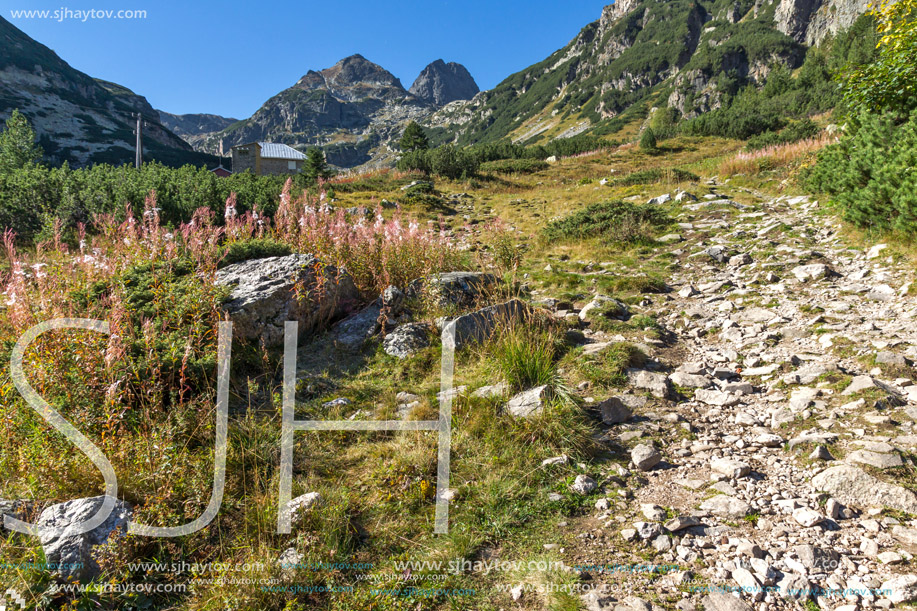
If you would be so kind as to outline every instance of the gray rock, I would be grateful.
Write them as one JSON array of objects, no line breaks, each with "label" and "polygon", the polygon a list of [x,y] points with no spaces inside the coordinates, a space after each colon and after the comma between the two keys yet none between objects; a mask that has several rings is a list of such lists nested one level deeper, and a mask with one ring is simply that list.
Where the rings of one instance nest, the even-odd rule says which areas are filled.
[{"label": "gray rock", "polygon": [[548,390],[548,386],[540,386],[522,392],[512,397],[505,406],[505,411],[515,417],[525,418],[530,416],[539,414],[542,411]]},{"label": "gray rock", "polygon": [[878,505],[917,515],[917,495],[905,488],[881,481],[854,466],[843,465],[829,468],[813,477],[811,482],[815,490],[827,492],[845,505],[863,508],[870,508]]},{"label": "gray rock", "polygon": [[601,312],[608,318],[623,318],[629,316],[630,312],[626,304],[618,300],[608,296],[602,295],[596,295],[589,303],[580,310],[579,316],[582,321],[587,321],[591,317],[596,315],[592,312]]},{"label": "gray rock", "polygon": [[461,316],[446,324],[453,325],[455,330],[455,348],[459,349],[465,346],[485,341],[490,338],[498,324],[510,324],[514,321],[521,320],[528,310],[528,306],[520,300],[514,299],[507,302],[484,308],[472,313]]},{"label": "gray rock", "polygon": [[891,534],[896,539],[907,545],[913,546],[917,546],[917,528],[909,528],[897,525],[892,528]]},{"label": "gray rock", "polygon": [[810,598],[812,594],[812,587],[808,580],[804,576],[790,573],[784,575],[776,584],[781,597],[793,600],[806,600]]},{"label": "gray rock", "polygon": [[623,423],[629,420],[632,416],[632,412],[623,402],[619,397],[610,397],[597,405],[596,408],[600,412],[602,419],[605,424],[612,425]]},{"label": "gray rock", "polygon": [[685,191],[680,191],[682,192],[677,193],[674,199],[676,202],[693,201],[697,201],[697,197],[690,193]]},{"label": "gray rock", "polygon": [[710,247],[703,251],[703,252],[712,259],[720,263],[726,263],[730,256],[729,250],[723,246],[718,245]]},{"label": "gray rock", "polygon": [[649,391],[654,397],[661,398],[666,398],[670,396],[670,388],[668,380],[664,374],[637,369],[628,369],[627,374],[630,385],[638,389]]},{"label": "gray rock", "polygon": [[792,270],[793,275],[801,282],[809,281],[813,281],[828,277],[835,273],[830,267],[824,264],[811,264],[809,265],[798,266]]},{"label": "gray rock", "polygon": [[647,444],[640,444],[633,448],[631,452],[631,458],[635,466],[642,471],[648,471],[652,469],[661,462],[662,457],[658,450],[652,446]]},{"label": "gray rock", "polygon": [[495,275],[481,272],[473,272],[455,271],[435,274],[425,279],[415,280],[408,289],[408,296],[417,296],[422,291],[427,293],[439,307],[458,306],[471,306],[483,295],[494,288],[501,281]]},{"label": "gray rock", "polygon": [[895,604],[909,603],[917,600],[917,576],[913,575],[899,575],[882,583],[881,590],[892,592],[888,597],[891,602]]},{"label": "gray rock", "polygon": [[703,403],[710,405],[726,407],[737,405],[742,401],[740,395],[736,395],[717,390],[696,389],[695,394],[695,399]]},{"label": "gray rock", "polygon": [[31,510],[33,506],[32,501],[22,500],[4,500],[0,499],[0,533],[6,528],[3,525],[4,521],[3,516],[8,515],[16,519],[25,520],[26,516],[25,514]]},{"label": "gray rock", "polygon": [[837,569],[839,565],[839,554],[833,550],[827,550],[807,544],[797,545],[794,550],[799,560],[806,568],[811,570],[816,573],[830,573]]},{"label": "gray rock", "polygon": [[126,531],[131,512],[131,506],[124,501],[116,500],[114,510],[103,523],[91,531],[84,533],[76,532],[76,526],[95,515],[102,506],[106,496],[77,499],[48,507],[42,511],[36,524],[46,561],[57,566],[57,573],[64,579],[87,581],[99,576],[100,568],[92,556],[93,548],[106,543],[111,536],[119,529]]},{"label": "gray rock", "polygon": [[720,592],[711,592],[702,599],[701,603],[705,611],[754,611],[750,606],[737,597],[733,595]]},{"label": "gray rock", "polygon": [[732,478],[740,478],[749,474],[751,470],[750,466],[743,462],[737,460],[725,458],[720,458],[712,461],[710,465],[712,470]]},{"label": "gray rock", "polygon": [[687,388],[707,388],[712,384],[712,380],[708,376],[698,375],[677,371],[669,375],[669,380],[675,385]]},{"label": "gray rock", "polygon": [[359,312],[339,322],[332,330],[333,339],[339,347],[349,351],[357,350],[371,337],[379,330],[379,320],[382,313],[382,308],[378,303],[374,303]]},{"label": "gray rock", "polygon": [[293,524],[300,522],[306,513],[307,513],[321,501],[321,495],[317,492],[310,492],[292,499],[287,505],[290,511],[291,519]]},{"label": "gray rock", "polygon": [[876,363],[904,367],[910,365],[910,363],[908,359],[902,355],[889,351],[880,351],[876,357]]},{"label": "gray rock", "polygon": [[664,204],[669,202],[673,199],[670,194],[667,193],[662,195],[658,196],[647,201],[647,205],[659,205]]},{"label": "gray rock", "polygon": [[904,464],[901,458],[898,454],[890,454],[880,453],[864,450],[857,450],[847,455],[844,459],[848,462],[863,464],[882,469],[889,468],[899,467]]},{"label": "gray rock", "polygon": [[497,398],[505,396],[508,391],[508,385],[503,382],[497,383],[499,384],[484,386],[479,388],[472,393],[471,396],[477,398]]},{"label": "gray rock", "polygon": [[706,500],[701,504],[700,509],[712,515],[723,518],[743,518],[751,512],[751,508],[749,504],[742,500],[735,497],[723,495],[718,495]]},{"label": "gray rock", "polygon": [[429,327],[423,323],[407,323],[399,326],[392,332],[387,335],[383,341],[383,348],[386,354],[402,359],[410,357],[430,345],[429,332]]},{"label": "gray rock", "polygon": [[696,526],[700,526],[702,523],[699,518],[692,516],[678,516],[668,521],[664,524],[665,528],[671,532],[677,532],[684,529]]},{"label": "gray rock", "polygon": [[739,267],[751,264],[753,261],[752,257],[746,253],[740,253],[742,254],[735,255],[730,258],[728,262],[731,267]]},{"label": "gray rock", "polygon": [[595,480],[588,476],[580,474],[576,477],[574,482],[571,486],[571,490],[577,494],[582,495],[587,495],[594,491],[597,487],[597,484]]},{"label": "gray rock", "polygon": [[[231,293],[223,308],[234,324],[234,336],[256,343],[263,339],[266,345],[274,346],[282,343],[285,322],[298,321],[300,336],[321,328],[340,317],[357,304],[359,295],[349,275],[340,272],[332,265],[325,265],[310,255],[290,255],[283,257],[273,257],[246,261],[230,265],[216,273],[216,285],[231,287]],[[320,270],[322,281],[320,289],[315,270]],[[303,294],[311,296],[304,299],[298,297]]]}]

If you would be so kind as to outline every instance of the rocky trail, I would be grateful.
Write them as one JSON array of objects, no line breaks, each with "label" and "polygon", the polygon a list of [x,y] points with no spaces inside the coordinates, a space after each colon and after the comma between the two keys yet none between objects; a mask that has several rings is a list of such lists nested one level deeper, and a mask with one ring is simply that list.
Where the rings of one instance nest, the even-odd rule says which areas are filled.
[{"label": "rocky trail", "polygon": [[[815,608],[843,611],[897,607],[917,600],[917,533],[914,453],[917,448],[917,388],[911,360],[917,360],[917,305],[908,295],[914,271],[890,257],[881,244],[866,252],[848,247],[839,221],[806,197],[769,198],[750,192],[757,202],[747,206],[733,201],[711,187],[712,194],[684,206],[678,233],[664,238],[680,264],[668,281],[673,291],[644,302],[633,311],[654,315],[667,334],[666,341],[644,338],[651,357],[643,369],[629,371],[629,391],[594,405],[605,419],[607,447],[631,457],[628,469],[615,462],[585,466],[573,489],[605,491],[591,517],[566,525],[562,555],[590,588],[582,599],[589,610],[671,608],[716,610]],[[617,338],[587,331],[587,352]]]}]

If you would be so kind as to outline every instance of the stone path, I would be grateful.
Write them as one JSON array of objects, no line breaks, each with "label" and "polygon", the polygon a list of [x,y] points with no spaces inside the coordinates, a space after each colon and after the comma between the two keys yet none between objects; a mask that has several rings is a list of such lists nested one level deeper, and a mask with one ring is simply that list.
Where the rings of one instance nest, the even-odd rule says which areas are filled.
[{"label": "stone path", "polygon": [[[599,466],[593,475],[608,496],[597,503],[596,515],[579,525],[577,552],[568,553],[567,563],[632,562],[639,557],[688,568],[643,578],[584,568],[580,580],[598,586],[583,597],[591,610],[661,608],[720,610],[801,608],[806,602],[831,611],[886,608],[917,600],[917,496],[901,484],[917,484],[914,454],[917,449],[917,372],[910,366],[917,357],[917,302],[908,294],[914,271],[893,261],[881,246],[865,252],[847,247],[837,220],[804,197],[769,199],[759,196],[757,205],[740,205],[715,193],[687,206],[677,234],[665,238],[680,263],[668,282],[673,290],[639,311],[652,314],[675,339],[649,348],[655,352],[645,371],[631,373],[631,391],[621,400],[638,406],[631,421],[607,427],[606,439],[633,454],[629,468]],[[607,338],[586,332],[597,343]]]}]

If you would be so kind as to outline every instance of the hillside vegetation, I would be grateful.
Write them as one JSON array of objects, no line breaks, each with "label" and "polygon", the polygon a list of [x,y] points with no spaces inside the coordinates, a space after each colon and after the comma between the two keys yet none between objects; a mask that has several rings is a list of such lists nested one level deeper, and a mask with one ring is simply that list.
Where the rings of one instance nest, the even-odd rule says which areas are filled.
[{"label": "hillside vegetation", "polygon": [[[752,2],[642,3],[619,19],[589,25],[571,47],[480,98],[493,112],[466,125],[458,141],[436,147],[442,128],[416,135],[397,168],[325,177],[324,166],[297,177],[216,176],[195,167],[45,167],[28,123],[17,113],[0,134],[0,212],[6,258],[1,266],[0,359],[9,363],[23,334],[41,322],[62,318],[106,320],[110,331],[50,330],[22,351],[24,375],[42,398],[97,446],[118,474],[118,496],[133,512],[98,540],[78,542],[79,572],[46,539],[0,531],[1,582],[33,609],[539,610],[823,608],[847,604],[837,592],[867,592],[882,609],[917,602],[912,552],[917,535],[917,411],[913,233],[917,227],[914,0],[885,5],[813,50],[764,25],[773,4],[754,16]],[[0,382],[0,509],[29,522],[106,490],[97,467],[23,398],[9,369]],[[219,463],[218,327],[232,320],[224,497],[213,522],[191,534],[168,538],[126,533],[127,523],[178,527],[205,513]],[[611,116],[608,132],[512,143],[532,107],[550,99],[560,115],[600,106]],[[678,94],[671,67],[700,71],[716,83],[718,110],[688,99],[677,113],[657,102]],[[291,472],[281,469],[284,407],[292,402],[295,420],[348,422],[349,430],[296,430]],[[597,39],[629,41],[595,75],[580,73],[570,50]],[[753,63],[796,57],[796,67],[775,66],[761,84],[722,68],[738,53]],[[292,312],[302,325],[286,389],[281,318]],[[281,482],[289,472],[295,505],[290,534],[278,533]],[[441,437],[429,422],[451,431],[449,488],[441,489]],[[448,532],[435,534],[437,500],[449,503]],[[619,78],[632,101],[600,89]],[[708,51],[707,37],[728,31],[730,42]],[[452,386],[447,379],[449,342],[456,342]],[[637,70],[658,74],[654,82],[634,83]],[[371,422],[399,423],[399,430],[375,430]],[[705,13],[724,27],[705,33]]]}]

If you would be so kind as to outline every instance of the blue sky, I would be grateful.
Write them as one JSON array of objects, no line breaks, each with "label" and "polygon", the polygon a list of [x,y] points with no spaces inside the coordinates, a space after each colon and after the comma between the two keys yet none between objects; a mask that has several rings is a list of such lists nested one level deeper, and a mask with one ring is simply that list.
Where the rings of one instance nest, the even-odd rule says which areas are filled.
[{"label": "blue sky", "polygon": [[[322,69],[355,52],[391,71],[408,88],[424,66],[436,59],[464,63],[483,90],[492,87],[508,75],[541,60],[573,38],[581,28],[600,17],[602,7],[612,0],[445,0],[351,1],[277,0],[212,2],[199,0],[0,0],[3,18],[53,50],[73,67],[99,78],[117,82],[147,97],[154,107],[176,113],[206,112],[239,118],[249,117],[266,99],[296,82],[308,69]],[[11,10],[30,9],[55,11],[64,8],[71,10],[147,10],[147,18],[136,20],[92,19],[12,19]]]}]

